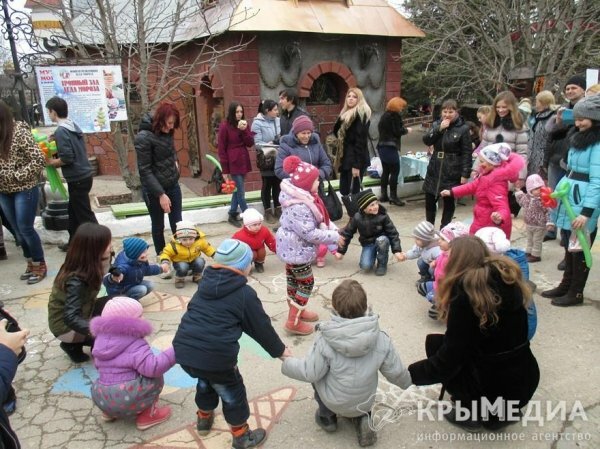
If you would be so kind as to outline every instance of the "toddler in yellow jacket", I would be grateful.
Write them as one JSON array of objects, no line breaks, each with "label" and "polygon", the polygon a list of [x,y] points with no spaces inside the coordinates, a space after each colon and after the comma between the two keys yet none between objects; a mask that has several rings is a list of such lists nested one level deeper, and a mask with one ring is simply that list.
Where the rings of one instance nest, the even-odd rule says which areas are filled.
[{"label": "toddler in yellow jacket", "polygon": [[192,281],[196,283],[201,280],[203,271],[205,266],[205,261],[201,254],[203,253],[212,258],[216,250],[206,239],[204,234],[192,223],[187,221],[181,221],[176,224],[176,233],[168,244],[164,247],[163,252],[159,255],[161,265],[167,265],[169,269],[172,263],[175,270],[175,288],[183,288],[185,283],[185,278],[191,269],[192,274]]}]

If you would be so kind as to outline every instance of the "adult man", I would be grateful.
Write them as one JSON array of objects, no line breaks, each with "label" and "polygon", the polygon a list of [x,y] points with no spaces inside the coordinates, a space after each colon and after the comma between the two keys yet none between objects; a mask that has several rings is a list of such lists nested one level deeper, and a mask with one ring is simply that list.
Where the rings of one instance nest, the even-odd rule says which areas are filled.
[{"label": "adult man", "polygon": [[[92,169],[87,154],[82,131],[78,125],[68,118],[68,106],[65,100],[59,97],[51,97],[46,104],[49,118],[58,125],[54,133],[54,138],[57,145],[57,158],[48,159],[47,164],[56,167],[61,167],[62,173],[67,182],[69,195],[68,209],[69,219],[68,229],[70,242],[80,224],[87,222],[98,222],[91,208],[89,195],[93,182]],[[69,243],[59,245],[60,250],[67,251]]]},{"label": "adult man", "polygon": [[293,121],[298,117],[304,115],[308,116],[308,113],[302,109],[297,105],[298,95],[297,90],[292,88],[287,88],[279,92],[280,116],[280,135],[283,136],[288,135],[291,129]]},{"label": "adult man", "polygon": [[[549,119],[546,124],[546,130],[550,136],[545,150],[543,167],[547,170],[548,186],[554,189],[560,180],[566,173],[566,158],[569,147],[569,142],[567,136],[570,129],[574,127],[574,122],[572,120],[563,120],[563,114],[565,110],[572,110],[576,103],[585,97],[586,80],[584,76],[580,75],[574,75],[569,78],[565,85],[564,95],[568,102],[562,105],[554,116]],[[546,233],[543,241],[556,239],[556,229]],[[551,214],[551,220],[554,224],[556,217],[556,212],[554,209]],[[565,269],[561,267],[562,261],[558,269]]]}]

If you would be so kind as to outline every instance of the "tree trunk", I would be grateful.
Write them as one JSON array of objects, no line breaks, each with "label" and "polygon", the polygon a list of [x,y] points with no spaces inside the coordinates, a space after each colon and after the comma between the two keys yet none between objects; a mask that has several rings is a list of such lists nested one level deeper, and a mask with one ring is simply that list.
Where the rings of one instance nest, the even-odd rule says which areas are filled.
[{"label": "tree trunk", "polygon": [[131,144],[132,137],[126,143],[122,134],[119,123],[111,122],[111,132],[116,153],[117,153],[121,172],[126,185],[131,191],[133,201],[142,201],[141,183],[136,168],[133,171],[129,169],[128,154],[131,151],[135,151]]}]

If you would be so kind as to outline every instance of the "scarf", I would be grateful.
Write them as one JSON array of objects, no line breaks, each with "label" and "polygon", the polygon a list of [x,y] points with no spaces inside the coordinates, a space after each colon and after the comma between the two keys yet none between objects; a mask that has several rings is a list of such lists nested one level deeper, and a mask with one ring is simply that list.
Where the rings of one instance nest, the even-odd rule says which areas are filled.
[{"label": "scarf", "polygon": [[314,200],[315,204],[315,205],[323,217],[323,221],[329,228],[330,222],[330,218],[327,210],[324,204],[324,203],[317,193],[310,192]]}]

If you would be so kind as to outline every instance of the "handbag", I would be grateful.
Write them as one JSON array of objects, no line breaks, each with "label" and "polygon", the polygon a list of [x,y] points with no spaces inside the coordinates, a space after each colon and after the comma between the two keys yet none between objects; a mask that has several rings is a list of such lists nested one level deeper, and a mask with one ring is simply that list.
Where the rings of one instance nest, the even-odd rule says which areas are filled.
[{"label": "handbag", "polygon": [[328,212],[331,221],[337,221],[343,217],[343,207],[341,202],[336,192],[331,184],[329,180],[327,180],[327,190],[326,192],[322,184],[320,184],[319,189],[319,195],[323,202]]},{"label": "handbag", "polygon": [[257,155],[256,159],[257,165],[260,171],[273,171],[275,166],[277,150],[272,148],[261,148],[257,150]]},{"label": "handbag", "polygon": [[[342,196],[342,201],[350,218],[353,218],[356,213],[360,211],[356,200],[358,193],[350,193],[350,194]],[[359,185],[359,192],[362,191],[362,185],[361,181],[359,177],[353,177],[350,190],[352,191],[352,188],[356,179],[358,179]]]}]

